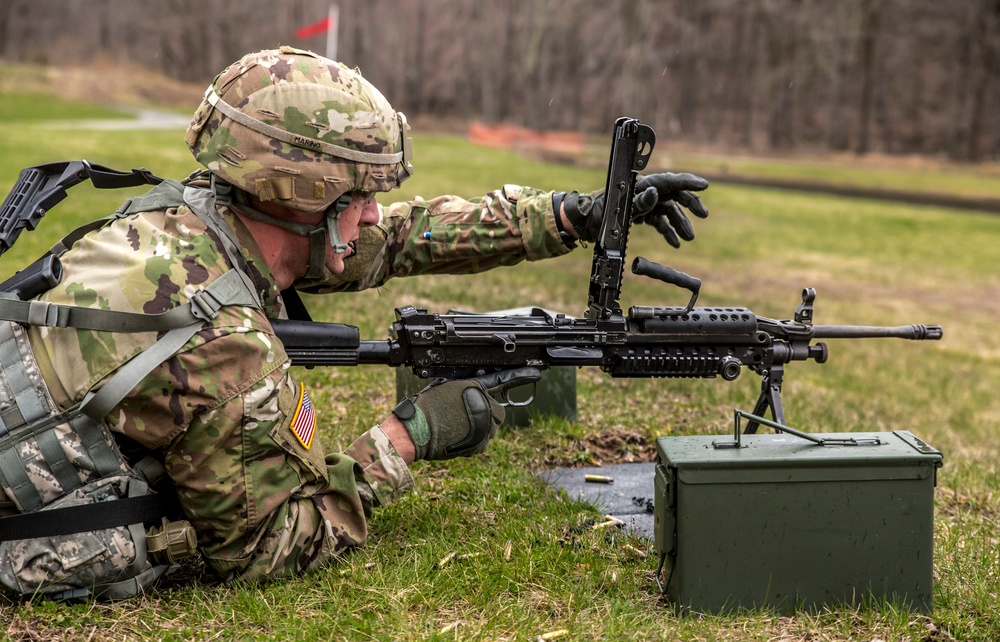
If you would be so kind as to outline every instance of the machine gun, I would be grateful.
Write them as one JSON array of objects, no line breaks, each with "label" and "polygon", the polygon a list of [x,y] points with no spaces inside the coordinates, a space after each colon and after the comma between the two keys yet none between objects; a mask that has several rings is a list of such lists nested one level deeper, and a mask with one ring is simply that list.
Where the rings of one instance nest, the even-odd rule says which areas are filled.
[{"label": "machine gun", "polygon": [[[916,340],[940,340],[941,326],[910,325],[895,327],[813,325],[813,309],[816,293],[812,288],[803,289],[802,300],[791,321],[759,317],[744,307],[695,307],[702,281],[638,256],[631,264],[631,272],[690,290],[691,298],[685,307],[634,306],[624,315],[619,305],[637,174],[646,168],[656,139],[652,130],[635,119],[621,118],[615,123],[602,224],[594,250],[587,309],[583,319],[534,309],[527,315],[438,314],[414,307],[398,308],[387,340],[360,340],[358,328],[341,324],[278,320],[271,321],[293,365],[314,366],[374,364],[409,367],[420,377],[465,378],[516,367],[596,366],[613,377],[722,378],[732,382],[746,367],[762,377],[761,392],[753,413],[760,418],[769,410],[775,422],[786,424],[780,396],[785,363],[811,359],[822,364],[828,357],[828,347],[817,339],[894,337]],[[745,431],[755,433],[759,422],[750,421]]]}]

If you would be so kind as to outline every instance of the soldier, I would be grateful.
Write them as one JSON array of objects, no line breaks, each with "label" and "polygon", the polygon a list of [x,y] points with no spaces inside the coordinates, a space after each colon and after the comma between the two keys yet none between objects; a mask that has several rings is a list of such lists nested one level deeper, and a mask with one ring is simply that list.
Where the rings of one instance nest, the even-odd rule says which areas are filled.
[{"label": "soldier", "polygon": [[[43,304],[166,316],[188,309],[199,318],[169,346],[168,333],[28,325],[28,348],[16,337],[31,380],[51,424],[78,406],[107,429],[126,459],[119,464],[124,478],[138,477],[135,464],[145,453],[161,464],[205,560],[223,578],[263,579],[300,573],[366,541],[371,508],[389,503],[414,486],[407,464],[417,459],[444,459],[483,452],[505,413],[489,392],[498,384],[536,381],[539,372],[529,369],[433,386],[405,400],[379,425],[357,438],[343,453],[325,453],[315,435],[324,421],[291,366],[267,319],[285,317],[293,290],[324,293],[377,287],[393,277],[432,273],[468,273],[565,254],[580,240],[594,239],[600,226],[603,194],[554,193],[509,185],[469,202],[452,196],[379,206],[375,195],[393,189],[412,172],[406,120],[356,71],[306,51],[286,47],[247,55],[217,76],[192,120],[185,141],[203,169],[180,184],[170,181],[123,205],[111,221],[75,240],[64,254],[62,283],[38,298]],[[143,590],[150,578],[142,540],[108,545],[118,564],[78,579],[60,559],[81,553],[78,538],[10,542],[0,580],[20,593],[131,582],[121,595]],[[702,218],[708,214],[691,190],[703,190],[708,182],[688,174],[656,174],[638,181],[636,210],[675,247],[694,234],[678,203]],[[41,463],[51,452],[40,438],[23,468],[34,485],[51,487],[41,506],[67,487],[62,464]],[[24,511],[31,498],[0,456],[0,481],[15,507]],[[79,467],[86,444],[68,459]],[[77,472],[84,483],[99,475]],[[133,367],[132,380],[119,373]]]}]

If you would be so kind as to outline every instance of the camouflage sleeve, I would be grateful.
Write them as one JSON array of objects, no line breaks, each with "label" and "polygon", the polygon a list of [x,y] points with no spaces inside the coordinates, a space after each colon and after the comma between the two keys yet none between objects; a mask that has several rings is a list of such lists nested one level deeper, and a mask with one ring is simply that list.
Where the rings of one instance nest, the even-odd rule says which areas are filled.
[{"label": "camouflage sleeve", "polygon": [[225,579],[243,578],[254,580],[294,575],[318,565],[350,548],[362,546],[367,539],[367,522],[372,506],[387,502],[413,485],[411,476],[381,431],[371,430],[352,444],[349,454],[325,453],[321,443],[312,437],[316,429],[314,409],[303,415],[309,395],[287,372],[287,364],[215,410],[197,419],[167,448],[166,465],[187,516],[199,533],[199,544],[208,563]]},{"label": "camouflage sleeve", "polygon": [[382,208],[382,220],[378,226],[364,229],[356,245],[356,254],[345,261],[345,270],[339,282],[327,291],[352,291],[377,287],[394,277],[434,273],[469,274],[518,263],[526,259],[533,261],[561,255],[571,250],[561,240],[552,205],[552,192],[506,184],[502,189],[468,200],[453,196],[444,196],[429,200],[417,198],[412,201],[393,204]]},{"label": "camouflage sleeve", "polygon": [[343,453],[360,464],[362,475],[358,480],[358,489],[365,506],[384,506],[397,499],[414,486],[414,482],[408,467],[391,442],[378,425],[356,439]]}]

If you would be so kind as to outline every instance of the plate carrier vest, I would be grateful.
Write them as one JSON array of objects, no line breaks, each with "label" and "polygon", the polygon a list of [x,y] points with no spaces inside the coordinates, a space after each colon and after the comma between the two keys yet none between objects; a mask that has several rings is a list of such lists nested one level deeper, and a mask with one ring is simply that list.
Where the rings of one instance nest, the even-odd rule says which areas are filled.
[{"label": "plate carrier vest", "polygon": [[[65,237],[37,261],[0,285],[0,486],[8,501],[0,503],[0,583],[12,594],[26,596],[41,594],[57,599],[96,597],[117,600],[141,593],[182,558],[195,553],[197,542],[189,522],[166,520],[180,512],[172,489],[152,490],[166,476],[162,464],[151,455],[131,464],[125,459],[104,418],[147,374],[174,354],[225,305],[263,307],[246,273],[246,264],[233,231],[218,214],[215,204],[227,202],[230,186],[213,180],[210,190],[156,177],[144,169],[121,172],[83,161],[68,161],[24,169],[0,209],[0,255],[10,247],[24,228],[34,229],[43,215],[66,196],[66,189],[90,177],[95,188],[113,188],[155,185],[146,195],[126,200],[114,215],[82,226]],[[59,258],[82,236],[124,216],[186,205],[220,237],[232,268],[193,296],[188,303],[161,314],[146,314],[56,305],[32,299],[58,284],[62,276]],[[62,410],[52,401],[28,341],[26,326],[68,327],[113,332],[160,332],[161,337],[70,408]]]}]

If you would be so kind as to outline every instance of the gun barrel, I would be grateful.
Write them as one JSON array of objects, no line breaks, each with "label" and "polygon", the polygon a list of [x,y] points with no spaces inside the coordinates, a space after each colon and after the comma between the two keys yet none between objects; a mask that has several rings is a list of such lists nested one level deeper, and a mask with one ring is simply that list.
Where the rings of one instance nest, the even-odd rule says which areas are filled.
[{"label": "gun barrel", "polygon": [[891,327],[885,326],[855,326],[821,325],[813,326],[813,339],[847,339],[870,338],[897,338],[915,340],[940,340],[943,335],[943,328],[938,325],[913,324],[909,325]]}]

